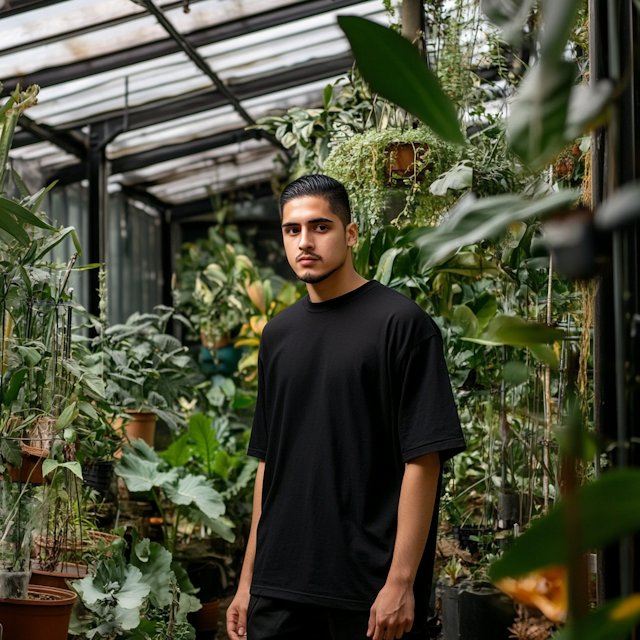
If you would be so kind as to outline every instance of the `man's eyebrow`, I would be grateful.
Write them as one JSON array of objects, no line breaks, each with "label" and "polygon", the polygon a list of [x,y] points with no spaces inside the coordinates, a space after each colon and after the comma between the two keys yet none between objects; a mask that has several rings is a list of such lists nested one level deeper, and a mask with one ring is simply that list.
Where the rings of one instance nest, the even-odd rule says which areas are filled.
[{"label": "man's eyebrow", "polygon": [[[330,219],[322,218],[314,218],[306,222],[307,224],[318,223],[329,223],[333,224],[335,221]],[[282,228],[290,227],[295,226],[300,226],[301,223],[297,222],[290,222],[282,224]]]}]

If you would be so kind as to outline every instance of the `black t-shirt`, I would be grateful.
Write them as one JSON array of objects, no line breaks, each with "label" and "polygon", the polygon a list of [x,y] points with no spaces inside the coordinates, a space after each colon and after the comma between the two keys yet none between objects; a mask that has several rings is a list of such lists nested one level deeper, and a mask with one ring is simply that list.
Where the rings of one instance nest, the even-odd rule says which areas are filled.
[{"label": "black t-shirt", "polygon": [[[272,319],[264,328],[259,355],[257,404],[248,454],[266,461],[255,565],[251,594],[353,610],[368,610],[385,582],[392,558],[397,525],[397,511],[405,463],[428,453],[439,452],[443,462],[465,448],[444,357],[440,329],[415,302],[373,280],[344,295],[324,302],[312,303],[307,296]],[[414,587],[418,603],[429,596],[437,529],[434,523]],[[437,505],[433,521],[437,524]]]}]

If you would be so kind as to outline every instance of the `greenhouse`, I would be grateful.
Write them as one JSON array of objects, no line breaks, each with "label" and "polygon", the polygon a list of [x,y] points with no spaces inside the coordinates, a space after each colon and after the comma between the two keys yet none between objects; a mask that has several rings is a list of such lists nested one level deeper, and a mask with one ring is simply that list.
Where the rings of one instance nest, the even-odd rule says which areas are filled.
[{"label": "greenhouse", "polygon": [[640,396],[640,1],[625,0],[0,0],[0,294],[2,319],[0,393],[0,640],[393,640],[633,640],[640,631]]}]

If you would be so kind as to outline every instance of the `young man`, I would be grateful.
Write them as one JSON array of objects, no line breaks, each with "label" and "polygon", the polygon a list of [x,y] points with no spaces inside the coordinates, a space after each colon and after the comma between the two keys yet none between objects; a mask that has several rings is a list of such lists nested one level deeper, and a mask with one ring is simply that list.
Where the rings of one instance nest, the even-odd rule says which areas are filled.
[{"label": "young man", "polygon": [[255,486],[253,520],[238,591],[227,613],[227,629],[231,640],[299,640],[389,640],[402,637],[426,638],[426,620],[433,568],[442,462],[465,448],[448,376],[439,329],[419,305],[375,281],[367,281],[354,270],[351,252],[357,238],[357,225],[352,222],[347,194],[342,184],[325,176],[311,175],[296,180],[286,187],[280,199],[283,240],[288,261],[297,276],[307,284],[308,295],[270,321],[263,332],[258,368],[259,391],[248,454],[260,459]]}]

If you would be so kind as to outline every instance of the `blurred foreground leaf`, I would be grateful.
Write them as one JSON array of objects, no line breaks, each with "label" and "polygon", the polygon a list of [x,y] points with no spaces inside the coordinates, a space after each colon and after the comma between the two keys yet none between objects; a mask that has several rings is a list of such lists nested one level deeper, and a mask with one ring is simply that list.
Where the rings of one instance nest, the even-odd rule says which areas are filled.
[{"label": "blurred foreground leaf", "polygon": [[601,548],[635,532],[640,530],[640,469],[623,469],[607,471],[595,481],[578,489],[574,496],[579,517],[580,538],[567,539],[565,520],[566,516],[565,505],[561,503],[547,516],[533,522],[531,528],[514,541],[513,545],[490,567],[489,574],[493,582],[508,577],[516,577],[530,573],[540,568],[567,565],[571,556]]},{"label": "blurred foreground leaf", "polygon": [[371,21],[356,16],[339,16],[338,21],[350,42],[358,68],[373,90],[418,118],[444,140],[457,144],[463,145],[465,140],[458,123],[455,107],[441,88],[436,77],[421,58],[417,50],[408,40],[391,30]]}]

